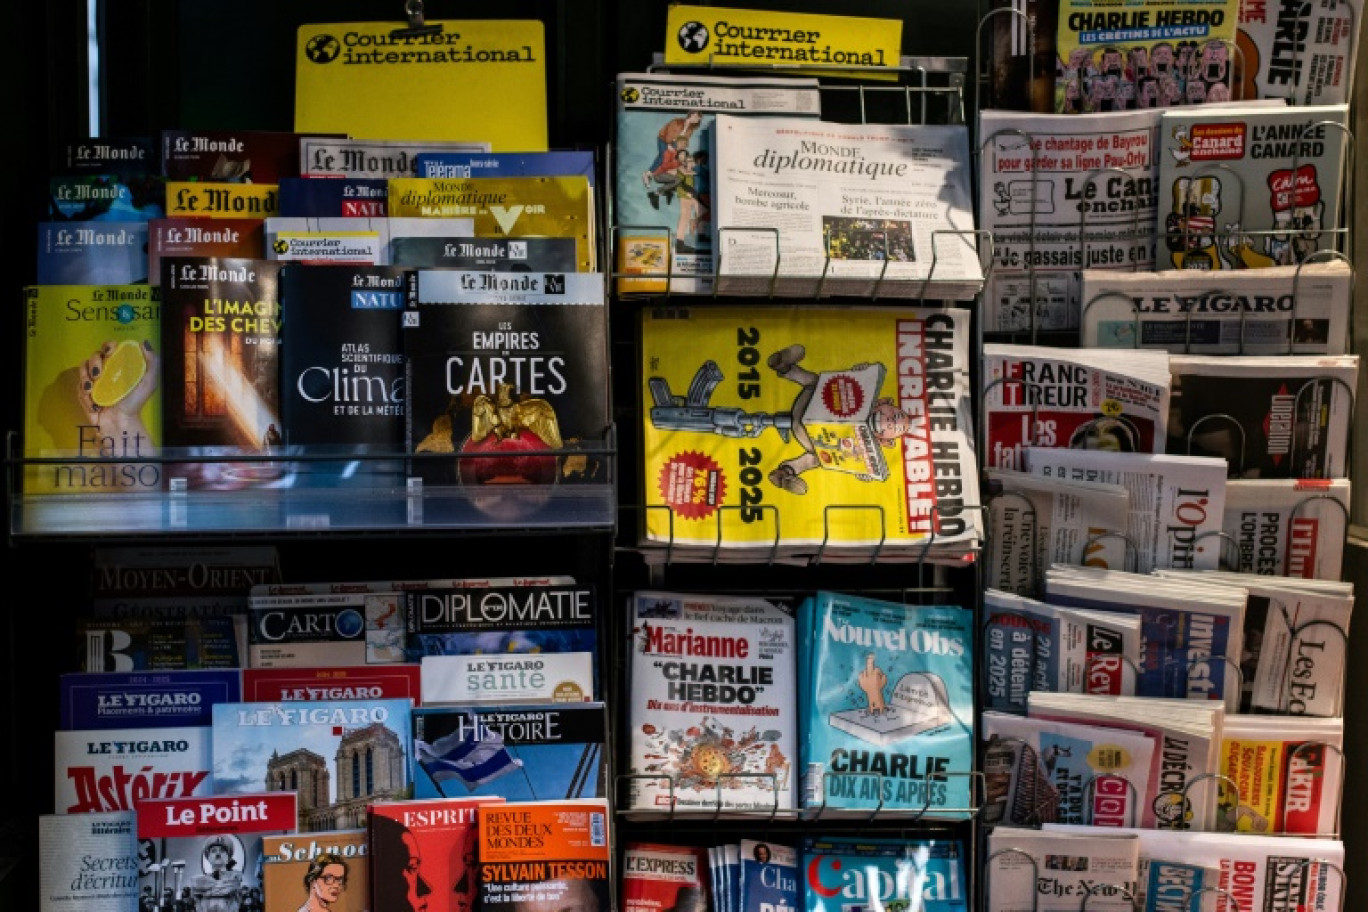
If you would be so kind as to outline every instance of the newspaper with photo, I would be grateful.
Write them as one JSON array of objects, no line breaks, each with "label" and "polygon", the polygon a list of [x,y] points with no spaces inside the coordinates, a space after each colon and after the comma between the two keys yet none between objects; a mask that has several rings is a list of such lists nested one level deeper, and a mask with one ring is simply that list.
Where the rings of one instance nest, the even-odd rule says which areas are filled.
[{"label": "newspaper with photo", "polygon": [[780,296],[848,296],[972,300],[984,281],[970,191],[968,135],[964,125],[845,124],[788,117],[760,118],[718,114],[714,124],[715,221],[719,227],[717,289],[722,294],[772,294]]}]

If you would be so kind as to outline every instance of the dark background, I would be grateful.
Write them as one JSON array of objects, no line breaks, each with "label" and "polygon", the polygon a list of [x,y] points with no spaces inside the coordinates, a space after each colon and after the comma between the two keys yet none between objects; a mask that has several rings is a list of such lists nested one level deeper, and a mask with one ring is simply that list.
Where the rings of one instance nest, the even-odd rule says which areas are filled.
[{"label": "dark background", "polygon": [[[402,1],[242,0],[229,4],[187,0],[104,0],[100,3],[102,135],[155,135],[164,128],[292,130],[295,32],[305,22],[404,21]],[[0,774],[9,797],[0,820],[0,911],[36,908],[35,817],[52,811],[52,738],[57,718],[55,675],[76,666],[69,621],[86,599],[91,547],[116,541],[11,541],[4,554],[7,586],[0,640],[3,687]],[[658,587],[899,589],[926,582],[913,568],[808,568],[777,573],[766,567],[673,576],[650,575],[606,535],[567,535],[545,543],[534,536],[507,533],[487,538],[437,533],[279,539],[287,579],[394,578],[525,572],[530,563],[546,573],[593,573],[606,592],[650,584]],[[9,118],[6,227],[12,315],[5,334],[5,428],[10,436],[21,426],[23,339],[19,289],[33,281],[36,221],[43,216],[50,151],[88,132],[86,5],[70,0],[5,3],[7,47],[3,62]],[[553,148],[594,147],[602,153],[611,136],[614,75],[646,69],[665,42],[665,0],[505,0],[494,9],[434,0],[424,6],[428,19],[542,19],[546,24],[550,144]],[[979,20],[988,0],[855,0],[836,11],[828,1],[788,0],[732,6],[904,19],[903,54],[969,58],[971,76],[965,95],[966,113],[972,124]],[[1350,893],[1345,909],[1368,908],[1368,800],[1354,786],[1355,759],[1367,755],[1368,662],[1350,662],[1346,734],[1349,776],[1344,813]],[[615,388],[633,389],[631,336],[620,331],[617,307],[614,330]],[[1349,547],[1347,579],[1368,575],[1368,553],[1357,525]],[[414,137],[421,137],[423,109],[460,103],[460,98],[432,98],[414,86]],[[625,467],[633,415],[632,397],[616,396]],[[7,483],[14,492],[14,440],[7,439]],[[1355,486],[1355,520],[1361,521],[1368,485]],[[1352,646],[1364,653],[1368,620],[1360,620]],[[1353,477],[1368,478],[1359,466],[1368,447],[1356,447]],[[1356,99],[1365,92],[1364,55],[1360,54]],[[1355,261],[1367,263],[1368,245],[1358,240]],[[1356,104],[1356,122],[1362,135],[1364,106]],[[1359,318],[1355,348],[1368,325]],[[949,583],[959,590],[972,581],[962,577]]]}]

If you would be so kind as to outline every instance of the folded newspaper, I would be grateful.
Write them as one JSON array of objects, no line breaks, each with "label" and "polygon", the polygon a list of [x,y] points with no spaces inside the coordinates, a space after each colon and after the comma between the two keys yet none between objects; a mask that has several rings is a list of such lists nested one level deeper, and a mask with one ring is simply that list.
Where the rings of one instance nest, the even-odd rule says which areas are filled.
[{"label": "folded newspaper", "polygon": [[1041,447],[1104,450],[1131,453],[1163,453],[1165,429],[1169,411],[1170,357],[1165,351],[1122,351],[988,343],[983,346],[985,465],[999,468],[1022,469],[1024,447]]},{"label": "folded newspaper", "polygon": [[1127,557],[1122,538],[1126,530],[1130,495],[1123,485],[1060,479],[1006,469],[988,469],[988,518],[986,586],[1025,595],[1038,595],[1043,585],[1045,568],[1054,563],[1085,563],[1091,566],[1123,568]]},{"label": "folded newspaper", "polygon": [[820,297],[830,295],[907,299],[970,300],[981,290],[984,277],[978,249],[988,246],[975,230],[969,175],[971,161],[965,125],[844,124],[787,117],[750,118],[718,113],[714,124],[716,249],[719,255],[717,289],[722,294]]},{"label": "folded newspaper", "polygon": [[1339,478],[1348,476],[1347,450],[1359,364],[1358,355],[1324,356],[1226,356],[1172,355],[1170,361],[1173,380],[1166,452],[1221,457],[1229,462],[1231,478]]},{"label": "folded newspaper", "polygon": [[1352,271],[1347,261],[1334,260],[1252,270],[1234,270],[1188,275],[1176,283],[1171,271],[1128,271],[1085,269],[1082,273],[1082,346],[1105,348],[1161,348],[1175,354],[1233,355],[1340,354],[1348,353]]}]

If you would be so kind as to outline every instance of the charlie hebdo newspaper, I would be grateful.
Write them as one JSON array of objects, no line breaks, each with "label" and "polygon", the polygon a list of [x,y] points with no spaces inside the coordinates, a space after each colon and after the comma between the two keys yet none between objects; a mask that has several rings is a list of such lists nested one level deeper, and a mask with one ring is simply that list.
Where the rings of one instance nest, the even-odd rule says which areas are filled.
[{"label": "charlie hebdo newspaper", "polygon": [[1080,272],[1083,268],[1137,270],[1153,269],[1155,261],[1154,233],[1158,211],[1155,150],[1160,112],[1155,109],[1072,115],[1055,115],[993,110],[979,112],[979,195],[981,227],[993,236],[994,261],[983,296],[985,334],[1076,331],[1080,325]]}]

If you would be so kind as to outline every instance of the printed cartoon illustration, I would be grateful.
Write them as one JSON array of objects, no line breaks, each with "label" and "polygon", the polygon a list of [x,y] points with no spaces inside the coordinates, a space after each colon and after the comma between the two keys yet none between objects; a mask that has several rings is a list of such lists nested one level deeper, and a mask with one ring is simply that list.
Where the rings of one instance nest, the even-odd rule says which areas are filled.
[{"label": "printed cartoon illustration", "polygon": [[649,413],[649,421],[659,429],[712,433],[730,437],[755,437],[773,427],[784,442],[797,442],[803,451],[783,461],[766,476],[771,484],[793,495],[807,494],[808,482],[800,476],[816,467],[853,474],[862,481],[884,481],[889,475],[883,448],[893,448],[910,429],[913,419],[890,398],[877,396],[887,369],[880,363],[860,363],[842,370],[815,372],[802,365],[807,353],[802,344],[793,344],[770,355],[766,363],[777,375],[798,385],[790,412],[748,412],[738,408],[711,405],[711,395],[724,376],[714,360],[706,361],[695,374],[686,396],[674,396],[665,378],[653,377],[648,380],[654,404]]}]

